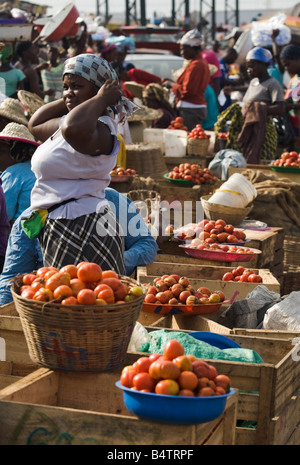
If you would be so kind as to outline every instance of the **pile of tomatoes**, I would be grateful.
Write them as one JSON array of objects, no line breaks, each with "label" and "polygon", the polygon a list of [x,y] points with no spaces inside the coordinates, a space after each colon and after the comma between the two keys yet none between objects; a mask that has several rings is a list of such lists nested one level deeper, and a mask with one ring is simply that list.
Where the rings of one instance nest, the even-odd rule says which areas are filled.
[{"label": "pile of tomatoes", "polygon": [[300,154],[299,154],[295,151],[289,151],[291,152],[285,151],[287,152],[282,153],[281,157],[278,159],[271,162],[271,166],[285,167],[300,168]]},{"label": "pile of tomatoes", "polygon": [[167,129],[172,129],[188,131],[188,129],[183,123],[183,118],[178,116],[173,120],[170,123],[170,124]]},{"label": "pile of tomatoes", "polygon": [[48,302],[52,301],[64,305],[108,305],[129,302],[145,293],[140,286],[128,286],[122,282],[118,274],[112,270],[108,270],[104,271],[98,264],[90,262],[82,262],[77,265],[67,265],[59,269],[52,267],[41,267],[36,272],[25,274],[22,279],[23,284],[20,289],[19,294],[24,298],[44,302]]},{"label": "pile of tomatoes", "polygon": [[116,166],[113,170],[110,171],[110,175],[113,176],[120,176],[127,175],[134,176],[136,175],[136,171],[133,169],[127,168],[126,170],[124,167],[117,165]]},{"label": "pile of tomatoes", "polygon": [[228,133],[223,132],[219,132],[218,135],[218,139],[223,140],[227,140],[228,138]]},{"label": "pile of tomatoes", "polygon": [[255,283],[261,283],[262,281],[262,277],[252,269],[246,269],[242,266],[238,266],[238,267],[232,270],[225,273],[224,274],[222,278],[223,281],[248,282]]},{"label": "pile of tomatoes", "polygon": [[186,355],[183,347],[178,340],[172,339],[166,343],[163,350],[163,355],[158,353],[140,357],[136,362],[123,368],[120,378],[120,383],[125,387],[139,391],[148,392],[164,395],[187,396],[191,397],[224,395],[230,391],[231,381],[227,375],[219,374],[214,366],[192,355]]},{"label": "pile of tomatoes", "polygon": [[173,179],[185,180],[189,181],[194,184],[198,185],[205,184],[211,184],[217,181],[219,179],[207,168],[201,168],[199,164],[182,163],[177,166],[174,166],[172,170],[168,174],[168,178]]},{"label": "pile of tomatoes", "polygon": [[178,305],[182,304],[187,305],[208,304],[224,302],[225,296],[222,291],[212,291],[206,287],[201,287],[197,289],[193,288],[188,278],[183,276],[173,274],[171,275],[165,275],[155,278],[152,284],[147,287],[146,294],[144,302],[159,305],[163,304],[174,305]]},{"label": "pile of tomatoes", "polygon": [[177,234],[176,238],[183,240],[193,240],[192,245],[196,246],[199,245],[203,242],[210,244],[217,243],[237,243],[244,242],[246,238],[246,234],[243,230],[235,229],[233,225],[226,223],[223,219],[213,220],[209,220],[205,219],[196,225],[181,229]]},{"label": "pile of tomatoes", "polygon": [[210,137],[210,135],[204,132],[206,131],[203,129],[201,124],[197,124],[188,134],[188,139],[209,139]]}]

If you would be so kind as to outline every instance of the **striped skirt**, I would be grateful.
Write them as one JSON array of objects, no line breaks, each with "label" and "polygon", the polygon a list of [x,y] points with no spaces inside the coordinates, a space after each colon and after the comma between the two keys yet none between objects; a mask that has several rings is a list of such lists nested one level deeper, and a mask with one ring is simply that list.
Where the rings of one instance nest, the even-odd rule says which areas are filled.
[{"label": "striped skirt", "polygon": [[64,266],[70,264],[76,265],[82,261],[94,262],[100,265],[103,270],[113,270],[119,274],[125,275],[124,256],[124,236],[120,234],[120,227],[114,214],[107,207],[100,213],[95,213],[84,215],[72,220],[58,218],[54,219],[47,218],[44,227],[39,236],[39,240],[43,254],[44,266],[53,266],[59,269]]}]

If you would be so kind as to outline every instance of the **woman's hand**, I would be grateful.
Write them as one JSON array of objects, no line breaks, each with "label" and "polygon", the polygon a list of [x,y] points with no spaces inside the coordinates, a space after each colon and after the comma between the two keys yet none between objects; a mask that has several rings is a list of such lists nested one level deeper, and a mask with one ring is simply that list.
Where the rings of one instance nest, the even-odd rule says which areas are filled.
[{"label": "woman's hand", "polygon": [[101,97],[105,102],[107,107],[108,106],[115,105],[120,99],[123,94],[119,83],[117,80],[107,80],[102,86],[99,90],[97,94],[97,97]]}]

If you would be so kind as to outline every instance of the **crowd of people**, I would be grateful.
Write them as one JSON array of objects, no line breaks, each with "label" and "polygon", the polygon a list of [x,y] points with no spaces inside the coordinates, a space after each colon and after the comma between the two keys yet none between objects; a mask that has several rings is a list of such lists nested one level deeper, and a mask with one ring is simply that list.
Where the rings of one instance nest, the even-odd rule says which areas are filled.
[{"label": "crowd of people", "polygon": [[[199,123],[205,129],[217,132],[228,131],[227,148],[240,151],[248,163],[258,163],[275,158],[278,145],[277,130],[274,119],[292,127],[292,138],[287,149],[300,149],[300,106],[297,92],[300,70],[300,46],[289,44],[279,49],[275,47],[276,30],[272,36],[275,45],[271,48],[253,47],[248,53],[237,78],[232,78],[230,70],[239,55],[233,46],[219,54],[205,44],[202,35],[196,27],[184,34],[180,40],[180,52],[184,60],[184,67],[174,75],[174,80],[164,79],[136,68],[126,61],[127,45],[80,43],[80,47],[65,48],[63,43],[42,43],[25,41],[15,44],[3,42],[0,46],[0,77],[6,84],[1,96],[0,116],[0,305],[10,301],[9,280],[18,274],[29,272],[43,265],[59,268],[67,264],[91,261],[122,274],[130,275],[138,265],[151,263],[157,254],[157,245],[141,215],[129,199],[109,187],[111,170],[116,166],[122,144],[121,127],[138,108],[134,95],[125,87],[127,81],[142,85],[142,105],[161,111],[161,117],[153,122],[153,127],[166,128],[179,115],[190,132]],[[31,115],[18,98],[20,89],[37,95],[43,104]],[[290,83],[284,88],[283,75],[285,71],[290,75]],[[135,232],[127,225],[134,219]]]}]

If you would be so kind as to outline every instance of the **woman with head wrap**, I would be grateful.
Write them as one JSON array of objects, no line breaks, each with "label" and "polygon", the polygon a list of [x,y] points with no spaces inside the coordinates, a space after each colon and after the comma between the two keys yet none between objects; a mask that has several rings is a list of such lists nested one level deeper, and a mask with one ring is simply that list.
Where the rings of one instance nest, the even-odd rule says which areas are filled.
[{"label": "woman with head wrap", "polygon": [[142,96],[144,104],[148,107],[153,109],[157,109],[162,112],[162,116],[158,119],[152,122],[152,128],[166,128],[170,125],[171,121],[175,119],[177,115],[172,107],[169,102],[169,94],[168,90],[159,84],[155,83],[151,83],[146,86],[143,90]]},{"label": "woman with head wrap", "polygon": [[2,43],[0,46],[0,76],[4,81],[4,87],[1,82],[1,90],[6,97],[17,98],[17,91],[24,89],[24,81],[26,77],[22,70],[14,68],[11,63],[14,51],[12,43]]},{"label": "woman with head wrap", "polygon": [[54,266],[59,268],[67,264],[77,264],[82,261],[96,262],[104,269],[112,269],[124,275],[124,239],[121,234],[118,224],[105,199],[105,189],[110,182],[110,171],[115,167],[120,144],[117,134],[117,118],[123,120],[138,108],[123,97],[116,73],[105,60],[93,54],[81,54],[66,60],[63,73],[63,98],[44,105],[33,115],[29,122],[29,129],[36,138],[43,142],[34,155],[32,161],[32,169],[37,179],[32,191],[31,202],[32,216],[23,219],[23,227],[32,238],[38,235],[43,253],[45,266]]},{"label": "woman with head wrap", "polygon": [[285,114],[285,107],[283,91],[277,80],[268,74],[268,65],[272,59],[272,54],[266,49],[259,47],[255,47],[249,51],[246,57],[246,61],[247,71],[251,80],[248,88],[243,98],[243,105],[242,110],[238,103],[232,105],[219,115],[218,121],[215,126],[215,131],[219,133],[230,119],[231,122],[228,141],[226,147],[241,151],[249,164],[259,164],[261,160],[272,160],[276,156],[277,142],[277,135],[272,116]]},{"label": "woman with head wrap", "polygon": [[0,133],[0,167],[2,186],[5,196],[8,219],[13,222],[30,204],[30,199],[31,191],[35,181],[35,176],[31,169],[31,158],[36,149],[39,144],[35,140],[25,125],[17,123],[8,123]]},{"label": "woman with head wrap", "polygon": [[286,109],[289,113],[291,122],[294,130],[295,138],[295,144],[293,148],[298,151],[300,151],[300,105],[299,101],[300,79],[300,47],[296,45],[291,44],[284,47],[281,52],[280,57],[282,64],[289,74],[291,78],[289,82],[285,96],[286,105]]},{"label": "woman with head wrap", "polygon": [[[201,50],[203,42],[203,36],[196,28],[187,32],[180,41],[180,52],[184,59],[189,61],[189,62],[177,79],[176,83],[170,83],[172,90],[175,95],[178,114],[183,118],[183,122],[190,132],[197,124],[202,124],[207,115],[207,105],[204,93],[210,79],[210,75],[208,63],[204,59],[201,54]],[[167,80],[165,83],[168,84]]]}]

